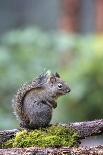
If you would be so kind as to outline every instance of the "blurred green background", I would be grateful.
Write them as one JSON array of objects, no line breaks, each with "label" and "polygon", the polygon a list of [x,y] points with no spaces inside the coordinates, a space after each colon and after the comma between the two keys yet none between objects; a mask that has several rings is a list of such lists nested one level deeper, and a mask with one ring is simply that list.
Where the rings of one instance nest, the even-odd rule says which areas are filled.
[{"label": "blurred green background", "polygon": [[46,0],[9,0],[0,1],[0,129],[11,129],[19,127],[18,123],[13,113],[12,104],[12,99],[17,91],[21,86],[23,84],[30,81],[35,78],[40,74],[45,71],[50,70],[53,72],[58,72],[65,81],[67,81],[71,88],[71,92],[69,95],[61,97],[58,101],[58,105],[54,112],[52,122],[55,123],[59,122],[64,123],[78,121],[84,121],[98,119],[103,117],[103,19],[102,15],[103,9],[103,0],[54,0],[50,1]]},{"label": "blurred green background", "polygon": [[54,111],[52,122],[59,122],[80,121],[91,120],[95,119],[102,118],[103,114],[103,43],[103,37],[95,35],[89,35],[84,37],[81,35],[68,35],[64,33],[60,32],[45,32],[41,30],[34,27],[29,27],[31,28],[20,29],[9,32],[2,36],[0,43],[0,129],[7,129],[19,127],[13,112],[11,101],[17,90],[24,82],[30,81],[44,71],[49,69],[53,72],[59,72],[62,78],[70,84],[71,91],[70,95],[60,98],[58,102],[58,107]]}]

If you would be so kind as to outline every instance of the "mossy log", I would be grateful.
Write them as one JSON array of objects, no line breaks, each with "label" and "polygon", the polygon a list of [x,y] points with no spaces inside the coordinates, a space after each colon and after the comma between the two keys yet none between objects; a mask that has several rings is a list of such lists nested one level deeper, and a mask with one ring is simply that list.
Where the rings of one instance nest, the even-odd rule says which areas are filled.
[{"label": "mossy log", "polygon": [[0,149],[0,155],[103,155],[103,146],[96,146],[98,147],[93,147],[87,148],[83,147],[73,148],[49,148],[44,149],[36,148],[32,147],[34,148],[21,148],[5,149]]},{"label": "mossy log", "polygon": [[[99,135],[103,133],[103,119],[101,119],[99,120],[90,121],[84,122],[78,122],[66,124],[62,124],[60,125],[64,126],[68,128],[72,128],[71,127],[76,130],[79,134],[80,138],[83,139],[86,137],[94,136],[95,135]],[[0,143],[1,143],[11,138],[11,137],[15,136],[15,134],[21,130],[17,129],[14,129],[12,130],[8,130],[0,131]]]},{"label": "mossy log", "polygon": [[[64,153],[65,154],[73,154],[77,155],[82,154],[89,154],[93,155],[98,154],[102,155],[103,153],[103,146],[99,146],[95,147],[87,147],[89,148],[81,147],[77,147],[79,148],[74,147],[70,148],[71,147],[65,148],[48,148],[44,149],[32,147],[33,148],[16,148],[4,149],[0,149],[0,155],[3,154],[17,154],[15,155],[22,154],[36,154],[40,155],[52,154],[59,154],[59,155]],[[83,122],[78,122],[66,124],[59,124],[67,128],[68,128],[69,131],[71,127],[72,128],[76,130],[78,132],[80,139],[84,139],[84,138],[96,135],[99,135],[103,133],[103,119],[99,120],[98,120]],[[6,141],[12,138],[13,137],[15,137],[16,133],[17,133],[21,130],[17,129],[12,129],[14,130],[8,130],[0,131],[0,144],[2,144]]]}]

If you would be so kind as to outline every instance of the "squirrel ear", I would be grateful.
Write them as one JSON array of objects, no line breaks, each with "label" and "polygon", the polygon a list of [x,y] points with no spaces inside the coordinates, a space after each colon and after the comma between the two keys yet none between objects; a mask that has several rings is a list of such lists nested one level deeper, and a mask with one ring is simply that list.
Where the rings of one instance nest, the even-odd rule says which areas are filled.
[{"label": "squirrel ear", "polygon": [[52,84],[56,82],[56,80],[55,76],[51,76],[50,79],[50,81]]},{"label": "squirrel ear", "polygon": [[60,78],[60,76],[56,71],[55,76],[58,78]]}]

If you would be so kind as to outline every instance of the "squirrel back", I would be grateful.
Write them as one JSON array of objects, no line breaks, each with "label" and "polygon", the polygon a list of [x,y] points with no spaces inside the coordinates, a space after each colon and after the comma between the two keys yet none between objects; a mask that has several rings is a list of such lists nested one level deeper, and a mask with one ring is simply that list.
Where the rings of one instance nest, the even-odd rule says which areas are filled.
[{"label": "squirrel back", "polygon": [[33,128],[44,127],[48,125],[52,117],[52,109],[57,107],[57,103],[56,101],[58,97],[67,94],[69,91],[70,93],[70,88],[68,86],[64,81],[60,79],[59,73],[53,74],[50,72],[46,72],[45,74],[41,74],[38,78],[34,80],[30,83],[28,84],[24,84],[17,92],[13,100],[13,103],[14,111],[17,117],[20,121],[23,127],[29,128]]}]

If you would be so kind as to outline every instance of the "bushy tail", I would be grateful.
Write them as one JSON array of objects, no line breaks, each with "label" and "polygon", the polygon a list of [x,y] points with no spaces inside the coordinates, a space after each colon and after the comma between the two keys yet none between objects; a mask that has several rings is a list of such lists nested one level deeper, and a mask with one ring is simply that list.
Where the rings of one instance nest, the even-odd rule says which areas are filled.
[{"label": "bushy tail", "polygon": [[14,109],[14,113],[16,116],[18,120],[23,120],[23,117],[25,120],[24,116],[23,107],[23,101],[26,94],[28,92],[32,89],[36,88],[35,87],[34,83],[28,84],[27,83],[25,84],[18,90],[16,95],[14,97],[12,101],[13,109]]},{"label": "bushy tail", "polygon": [[23,112],[23,101],[25,96],[30,90],[35,89],[42,86],[46,81],[48,77],[47,72],[46,74],[42,74],[36,79],[31,82],[32,83],[27,84],[27,83],[23,85],[22,86],[17,92],[17,93],[12,101],[13,105],[12,103],[13,107],[15,116],[16,114],[17,119],[23,120],[23,117],[25,121],[25,115],[24,117],[25,112]]}]

